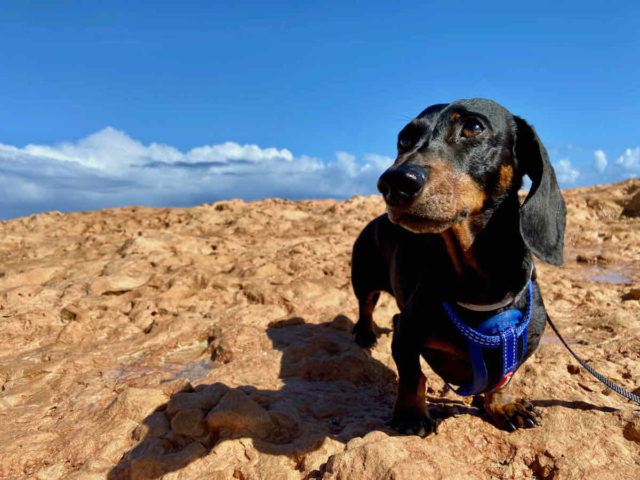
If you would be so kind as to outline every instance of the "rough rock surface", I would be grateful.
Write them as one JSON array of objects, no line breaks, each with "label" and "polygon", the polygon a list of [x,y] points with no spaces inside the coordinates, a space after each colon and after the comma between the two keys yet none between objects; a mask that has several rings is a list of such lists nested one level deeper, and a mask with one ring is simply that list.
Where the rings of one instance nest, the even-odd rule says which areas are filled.
[{"label": "rough rock surface", "polygon": [[[392,298],[384,297],[374,316],[382,335],[371,353],[355,346],[350,334],[357,308],[349,283],[350,248],[361,227],[384,210],[380,197],[355,197],[346,202],[265,200],[249,203],[236,200],[183,209],[129,208],[65,214],[53,212],[0,223],[0,478],[71,479],[371,479],[460,478],[603,479],[640,478],[640,412],[631,403],[608,390],[577,365],[549,330],[540,347],[518,374],[517,388],[542,411],[542,427],[511,433],[494,428],[482,411],[454,394],[425,366],[430,411],[441,420],[437,434],[424,438],[396,435],[388,426],[395,389],[395,367],[390,355],[390,321],[395,308]],[[620,385],[632,390],[640,385],[640,218],[620,215],[640,187],[640,178],[616,184],[564,191],[569,213],[564,267],[558,268],[538,263],[539,279],[550,315],[579,354]]]}]

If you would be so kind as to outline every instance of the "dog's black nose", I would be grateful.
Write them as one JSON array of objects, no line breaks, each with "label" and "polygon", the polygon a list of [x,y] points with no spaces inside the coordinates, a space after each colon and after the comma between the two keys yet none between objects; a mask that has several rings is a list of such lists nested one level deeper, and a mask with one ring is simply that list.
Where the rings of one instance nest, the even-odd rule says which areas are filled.
[{"label": "dog's black nose", "polygon": [[377,187],[388,205],[393,206],[404,206],[409,205],[420,192],[425,185],[428,175],[428,170],[423,167],[419,167],[415,165],[404,165],[394,169],[389,169],[383,173],[378,182]]}]

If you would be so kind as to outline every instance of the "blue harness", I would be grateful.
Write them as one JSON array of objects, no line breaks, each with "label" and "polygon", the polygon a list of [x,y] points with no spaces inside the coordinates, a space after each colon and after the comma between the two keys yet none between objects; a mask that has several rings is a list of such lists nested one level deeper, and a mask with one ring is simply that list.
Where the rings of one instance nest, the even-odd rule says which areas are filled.
[{"label": "blue harness", "polygon": [[[530,280],[527,287],[527,304],[524,315],[519,309],[510,309],[502,312],[482,322],[476,330],[470,327],[460,320],[448,303],[441,302],[449,317],[459,332],[467,339],[474,380],[468,385],[463,385],[456,389],[446,384],[459,395],[468,396],[494,391],[506,385],[510,380],[518,365],[522,361],[527,348],[527,326],[530,320],[531,315],[533,292],[532,283]],[[483,354],[483,348],[497,349],[502,348],[502,375],[495,385],[488,387],[489,376]],[[518,342],[522,337],[522,349],[518,357]]]}]

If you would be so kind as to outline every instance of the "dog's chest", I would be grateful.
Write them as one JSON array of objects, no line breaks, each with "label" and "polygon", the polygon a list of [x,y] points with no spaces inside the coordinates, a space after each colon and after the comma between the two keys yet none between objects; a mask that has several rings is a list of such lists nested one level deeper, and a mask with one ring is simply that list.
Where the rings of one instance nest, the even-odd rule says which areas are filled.
[{"label": "dog's chest", "polygon": [[441,377],[449,383],[462,384],[469,383],[472,379],[473,375],[468,351],[460,346],[446,339],[430,337],[424,342],[421,354],[433,370]]}]

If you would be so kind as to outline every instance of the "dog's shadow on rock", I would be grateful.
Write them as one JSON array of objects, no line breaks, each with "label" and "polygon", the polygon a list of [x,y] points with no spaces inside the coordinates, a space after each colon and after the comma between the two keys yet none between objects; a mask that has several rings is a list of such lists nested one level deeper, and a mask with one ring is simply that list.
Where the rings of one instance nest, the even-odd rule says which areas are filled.
[{"label": "dog's shadow on rock", "polygon": [[169,472],[183,468],[193,461],[208,454],[227,439],[252,437],[254,447],[264,453],[294,456],[317,449],[327,436],[345,442],[374,430],[382,430],[392,433],[388,425],[396,388],[395,373],[354,343],[351,333],[353,322],[341,314],[332,321],[321,324],[309,324],[299,317],[272,323],[266,331],[275,348],[283,353],[279,376],[284,385],[278,390],[261,390],[251,386],[232,388],[221,383],[205,384],[174,394],[166,404],[159,407],[136,428],[133,435],[140,443],[122,457],[119,463],[109,472],[108,479],[157,478]]}]

